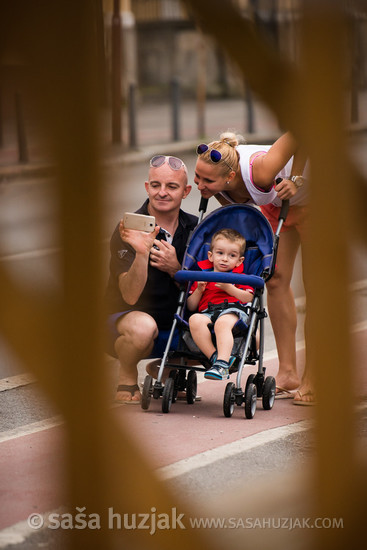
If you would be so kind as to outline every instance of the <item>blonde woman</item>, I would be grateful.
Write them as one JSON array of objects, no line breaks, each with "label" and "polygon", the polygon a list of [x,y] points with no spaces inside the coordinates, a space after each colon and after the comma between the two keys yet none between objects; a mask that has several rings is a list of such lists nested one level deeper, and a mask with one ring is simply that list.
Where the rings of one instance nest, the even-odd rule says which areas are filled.
[{"label": "blonde woman", "polygon": [[[259,205],[275,231],[282,200],[289,199],[290,207],[287,219],[283,226],[278,250],[277,265],[274,275],[267,285],[269,313],[276,341],[279,361],[279,368],[277,376],[277,393],[294,398],[294,404],[307,405],[315,403],[309,369],[306,367],[301,381],[296,366],[296,337],[297,317],[291,281],[298,248],[304,244],[306,237],[308,187],[306,157],[290,132],[285,133],[272,145],[253,145],[245,144],[243,138],[231,132],[221,134],[219,140],[206,144],[200,144],[197,148],[198,157],[195,169],[195,182],[203,198],[215,196],[222,205],[233,203],[246,203]],[[307,280],[304,276],[306,286]]]}]

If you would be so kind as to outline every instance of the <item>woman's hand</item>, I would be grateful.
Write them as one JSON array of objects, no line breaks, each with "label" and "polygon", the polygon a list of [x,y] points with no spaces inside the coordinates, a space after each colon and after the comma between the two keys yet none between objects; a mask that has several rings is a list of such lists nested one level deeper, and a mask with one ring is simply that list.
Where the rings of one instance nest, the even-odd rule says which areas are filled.
[{"label": "woman's hand", "polygon": [[274,188],[278,195],[278,199],[284,200],[292,198],[296,193],[298,189],[292,181],[288,179],[283,178],[280,182],[275,185]]}]

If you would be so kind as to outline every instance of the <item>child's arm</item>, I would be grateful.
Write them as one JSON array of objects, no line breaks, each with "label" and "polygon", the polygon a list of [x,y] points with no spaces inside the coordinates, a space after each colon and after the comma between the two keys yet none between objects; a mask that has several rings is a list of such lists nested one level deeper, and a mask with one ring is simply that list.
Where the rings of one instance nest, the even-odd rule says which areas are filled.
[{"label": "child's arm", "polygon": [[253,300],[253,294],[254,293],[249,290],[247,290],[241,289],[230,283],[216,283],[216,286],[231,296],[235,297],[236,298],[242,303],[246,303]]},{"label": "child's arm", "polygon": [[190,311],[196,311],[207,284],[206,282],[198,282],[197,284],[197,288],[193,291],[191,295],[188,296],[187,301],[187,306]]}]

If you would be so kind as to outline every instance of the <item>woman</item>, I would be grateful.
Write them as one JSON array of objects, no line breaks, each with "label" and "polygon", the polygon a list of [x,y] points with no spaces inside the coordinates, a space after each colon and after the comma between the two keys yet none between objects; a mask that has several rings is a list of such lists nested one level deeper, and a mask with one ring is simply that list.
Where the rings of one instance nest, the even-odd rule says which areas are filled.
[{"label": "woman", "polygon": [[[293,293],[290,285],[295,261],[299,246],[304,244],[306,236],[307,205],[308,185],[305,177],[306,157],[290,133],[283,134],[272,146],[248,145],[243,143],[243,138],[227,131],[221,135],[218,141],[199,145],[197,149],[198,157],[195,170],[195,182],[204,199],[215,196],[222,205],[233,203],[252,203],[260,206],[275,231],[277,226],[280,207],[283,199],[290,199],[290,207],[287,219],[282,228],[282,236],[279,242],[277,261],[277,268],[272,278],[267,284],[269,313],[276,341],[279,361],[279,369],[277,377],[277,392],[286,396],[293,396],[293,390],[297,390],[294,395],[294,404],[307,405],[314,403],[314,399],[309,370],[305,368],[301,384],[296,369],[296,336],[297,316]],[[275,184],[277,178],[282,178],[281,183]]]}]

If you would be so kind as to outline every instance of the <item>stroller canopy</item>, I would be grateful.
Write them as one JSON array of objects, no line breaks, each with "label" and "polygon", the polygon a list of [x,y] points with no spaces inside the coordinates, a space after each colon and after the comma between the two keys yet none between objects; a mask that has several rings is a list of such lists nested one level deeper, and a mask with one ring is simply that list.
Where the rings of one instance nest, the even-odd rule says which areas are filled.
[{"label": "stroller canopy", "polygon": [[212,237],[215,232],[222,228],[230,228],[235,230],[243,235],[247,243],[244,264],[244,273],[251,275],[261,276],[264,270],[270,270],[273,259],[274,237],[273,231],[268,221],[258,209],[252,206],[240,204],[235,204],[222,207],[217,209],[208,215],[197,227],[192,234],[183,261],[182,270],[195,270],[199,269],[197,263],[206,259]]}]

